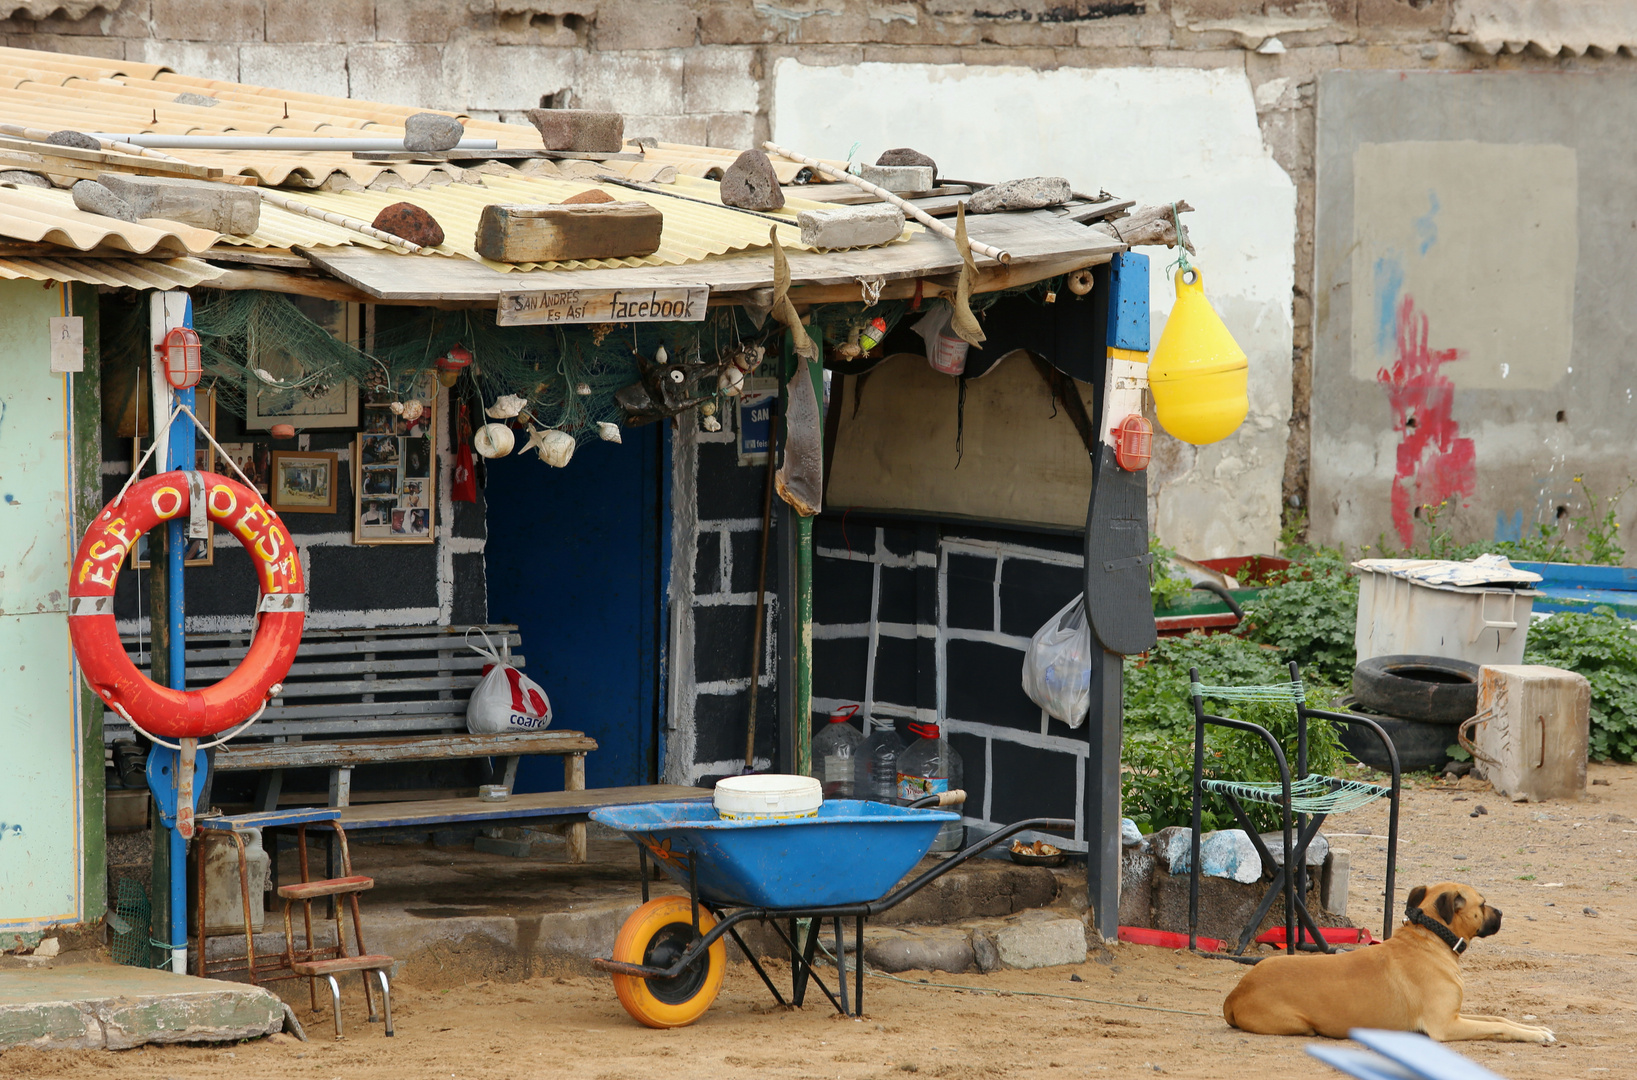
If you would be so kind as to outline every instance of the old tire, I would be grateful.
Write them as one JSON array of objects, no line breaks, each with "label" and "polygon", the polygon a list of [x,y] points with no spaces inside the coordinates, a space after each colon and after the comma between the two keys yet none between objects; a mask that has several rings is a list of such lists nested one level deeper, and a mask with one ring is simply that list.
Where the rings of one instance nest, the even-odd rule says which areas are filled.
[{"label": "old tire", "polygon": [[[1336,702],[1336,711],[1362,714],[1379,724],[1393,743],[1398,756],[1401,774],[1441,768],[1449,759],[1448,747],[1457,745],[1458,724],[1437,724],[1379,715],[1360,707],[1351,695]],[[1382,772],[1390,772],[1390,763],[1385,750],[1376,734],[1362,724],[1335,724],[1339,739],[1349,756],[1361,763]]]},{"label": "old tire", "polygon": [[1415,654],[1376,656],[1356,665],[1353,680],[1353,694],[1360,707],[1402,720],[1441,724],[1459,723],[1476,714],[1480,665],[1468,661]]},{"label": "old tire", "polygon": [[[617,974],[612,977],[619,1002],[634,1019],[651,1028],[670,1028],[690,1025],[707,1010],[721,989],[725,973],[726,951],[724,940],[718,939],[696,963],[672,979],[651,979]],[[617,961],[669,968],[697,938],[692,925],[692,904],[686,896],[657,897],[642,906],[627,919],[616,938],[612,958]],[[703,907],[699,912],[700,934],[710,931],[716,921]]]}]

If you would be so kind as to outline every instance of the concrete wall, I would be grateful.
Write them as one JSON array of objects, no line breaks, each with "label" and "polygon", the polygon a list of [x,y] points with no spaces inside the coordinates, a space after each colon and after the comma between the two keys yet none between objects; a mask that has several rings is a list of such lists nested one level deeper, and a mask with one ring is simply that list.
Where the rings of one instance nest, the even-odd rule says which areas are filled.
[{"label": "concrete wall", "polygon": [[[1357,544],[1384,535],[1394,547],[1426,540],[1427,506],[1462,539],[1508,539],[1588,512],[1581,485],[1604,498],[1631,484],[1634,374],[1627,324],[1637,293],[1637,257],[1628,238],[1637,207],[1630,181],[1637,158],[1627,134],[1637,119],[1637,75],[1422,74],[1405,78],[1383,73],[1343,72],[1324,76],[1320,93],[1318,242],[1319,292],[1314,393],[1313,526],[1318,537]],[[1627,505],[1620,517],[1629,531],[1637,506]]]},{"label": "concrete wall", "polygon": [[[1317,75],[1331,70],[1630,71],[1634,61],[1591,27],[1592,52],[1556,54],[1557,42],[1472,40],[1471,0],[1021,0],[959,7],[944,0],[466,0],[235,0],[207,5],[188,0],[123,0],[114,11],[95,9],[84,19],[0,20],[5,44],[153,60],[197,75],[509,117],[542,103],[622,110],[632,135],[746,147],[773,131],[813,132],[828,152],[958,135],[939,155],[997,177],[1046,161],[1111,189],[1194,202],[1194,233],[1217,306],[1256,358],[1255,411],[1246,434],[1201,454],[1161,441],[1155,469],[1156,519],[1162,537],[1198,557],[1270,544],[1274,500],[1283,497],[1285,514],[1308,501]],[[973,110],[986,88],[1003,87],[1017,106],[994,123],[995,109]],[[827,66],[851,97],[813,96]],[[892,110],[892,135],[874,117],[871,99]],[[1156,274],[1156,315],[1169,305]],[[1201,503],[1213,503],[1220,521],[1200,516]],[[850,112],[832,107],[837,100],[863,101]]]}]

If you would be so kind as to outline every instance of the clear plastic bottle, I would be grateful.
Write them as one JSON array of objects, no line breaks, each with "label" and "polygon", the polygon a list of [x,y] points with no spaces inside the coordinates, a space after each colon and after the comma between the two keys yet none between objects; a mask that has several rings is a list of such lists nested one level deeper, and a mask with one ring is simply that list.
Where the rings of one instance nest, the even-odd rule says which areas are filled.
[{"label": "clear plastic bottle", "polygon": [[[899,802],[907,804],[927,795],[958,789],[963,782],[963,768],[960,756],[941,734],[939,724],[910,723],[909,731],[920,737],[898,756],[897,769]],[[964,841],[964,826],[959,820],[943,826],[929,850],[937,852],[958,850]]]},{"label": "clear plastic bottle", "polygon": [[860,798],[888,804],[897,804],[897,762],[905,747],[892,721],[874,718],[871,731],[859,756],[857,777],[855,790]]},{"label": "clear plastic bottle", "polygon": [[855,782],[858,758],[865,741],[863,734],[849,722],[858,709],[857,704],[839,710],[813,739],[811,759],[812,775],[822,781],[824,798],[855,799]]}]

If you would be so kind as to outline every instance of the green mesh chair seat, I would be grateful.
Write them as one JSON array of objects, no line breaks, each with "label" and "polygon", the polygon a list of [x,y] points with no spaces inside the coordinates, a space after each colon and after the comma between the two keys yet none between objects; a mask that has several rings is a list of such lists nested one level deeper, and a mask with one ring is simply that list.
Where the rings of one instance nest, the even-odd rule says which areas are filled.
[{"label": "green mesh chair seat", "polygon": [[[1299,814],[1336,814],[1356,810],[1391,794],[1391,788],[1374,784],[1314,775],[1291,781],[1291,810]],[[1241,781],[1206,779],[1201,782],[1203,789],[1219,794],[1232,795],[1244,801],[1282,806],[1283,786],[1278,782]]]}]

